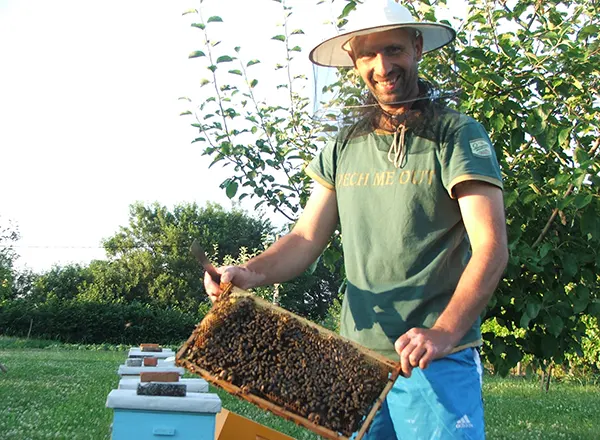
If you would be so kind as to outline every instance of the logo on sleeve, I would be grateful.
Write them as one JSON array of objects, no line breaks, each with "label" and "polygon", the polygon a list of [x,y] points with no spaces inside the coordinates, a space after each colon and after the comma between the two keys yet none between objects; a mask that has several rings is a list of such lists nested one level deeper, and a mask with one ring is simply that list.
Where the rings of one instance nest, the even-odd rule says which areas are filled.
[{"label": "logo on sleeve", "polygon": [[480,139],[470,140],[470,146],[472,153],[476,156],[483,158],[492,157],[492,147],[487,139],[479,138]]}]

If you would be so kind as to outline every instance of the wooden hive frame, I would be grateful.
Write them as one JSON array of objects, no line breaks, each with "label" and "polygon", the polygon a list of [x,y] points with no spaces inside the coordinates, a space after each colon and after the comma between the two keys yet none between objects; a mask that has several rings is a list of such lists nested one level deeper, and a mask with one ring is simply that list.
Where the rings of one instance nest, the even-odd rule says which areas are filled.
[{"label": "wooden hive frame", "polygon": [[[176,355],[176,364],[183,367],[192,372],[199,375],[210,383],[223,389],[228,392],[277,415],[292,421],[327,439],[334,440],[349,440],[345,436],[286,409],[270,401],[255,395],[225,380],[221,379],[186,359],[187,352],[193,347],[199,335],[203,330],[212,325],[210,311],[178,351]],[[261,298],[236,288],[229,284],[222,295],[220,301],[227,297],[239,298],[251,296],[257,308],[267,309],[272,312],[284,315],[316,330],[323,336],[333,338],[353,346],[369,361],[389,370],[388,380],[383,390],[373,403],[357,434],[356,440],[361,440],[364,436],[372,421],[400,373],[400,364],[322,327],[308,320],[270,303]]]}]

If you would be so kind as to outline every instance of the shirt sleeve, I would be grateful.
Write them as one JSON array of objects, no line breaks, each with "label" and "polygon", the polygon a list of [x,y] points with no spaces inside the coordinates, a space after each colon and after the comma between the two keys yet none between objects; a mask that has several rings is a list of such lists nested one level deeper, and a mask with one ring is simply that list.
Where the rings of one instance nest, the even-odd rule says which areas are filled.
[{"label": "shirt sleeve", "polygon": [[305,171],[307,175],[320,184],[329,189],[333,190],[335,189],[336,167],[337,158],[336,147],[337,143],[336,140],[330,140],[325,146],[312,160],[307,167]]},{"label": "shirt sleeve", "polygon": [[490,139],[482,125],[473,119],[462,125],[450,134],[440,152],[441,176],[444,187],[452,198],[456,198],[454,191],[455,186],[461,182],[475,180],[489,183],[503,189],[501,173],[496,155]]}]

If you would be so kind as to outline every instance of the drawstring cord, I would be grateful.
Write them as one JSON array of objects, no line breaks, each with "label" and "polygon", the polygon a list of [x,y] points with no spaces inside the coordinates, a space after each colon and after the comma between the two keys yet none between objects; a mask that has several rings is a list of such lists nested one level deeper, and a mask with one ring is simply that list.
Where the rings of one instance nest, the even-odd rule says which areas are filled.
[{"label": "drawstring cord", "polygon": [[401,123],[397,128],[394,134],[394,139],[392,143],[388,152],[388,159],[396,168],[400,168],[403,165],[406,155],[405,141],[406,127],[404,123]]}]

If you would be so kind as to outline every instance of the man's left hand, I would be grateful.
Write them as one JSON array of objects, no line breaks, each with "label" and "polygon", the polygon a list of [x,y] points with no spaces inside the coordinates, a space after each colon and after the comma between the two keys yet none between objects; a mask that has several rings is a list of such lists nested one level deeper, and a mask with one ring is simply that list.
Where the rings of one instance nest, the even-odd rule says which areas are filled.
[{"label": "man's left hand", "polygon": [[450,353],[453,347],[453,335],[448,331],[437,329],[412,328],[407,332],[399,337],[395,343],[395,349],[400,357],[402,372],[405,377],[410,377],[412,370],[417,367],[424,369],[434,360],[445,356]]}]

